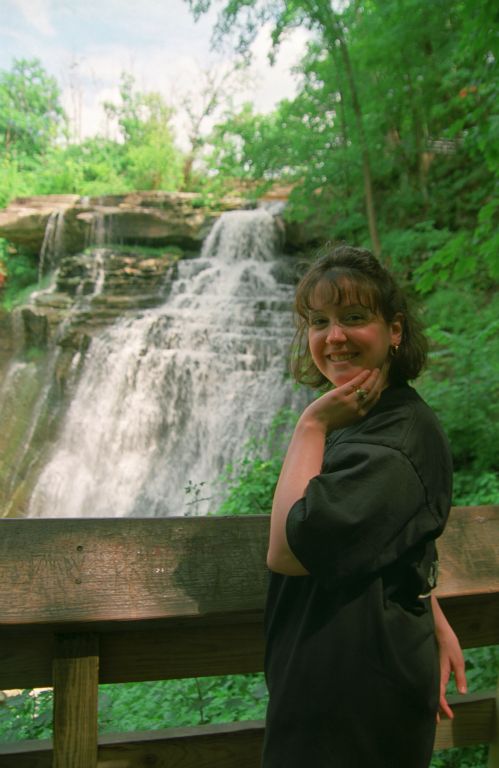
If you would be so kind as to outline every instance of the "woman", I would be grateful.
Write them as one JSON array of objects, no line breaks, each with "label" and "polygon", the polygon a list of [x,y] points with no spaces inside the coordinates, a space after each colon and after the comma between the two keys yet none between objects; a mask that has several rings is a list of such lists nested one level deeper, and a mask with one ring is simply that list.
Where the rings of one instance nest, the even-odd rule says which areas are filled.
[{"label": "woman", "polygon": [[431,758],[439,700],[442,711],[451,716],[444,689],[452,668],[461,691],[465,689],[464,666],[459,644],[431,592],[436,582],[437,559],[434,540],[442,533],[451,503],[451,459],[447,441],[433,412],[406,382],[417,377],[426,359],[426,341],[396,281],[367,250],[342,246],[328,249],[299,282],[295,304],[298,326],[292,366],[297,381],[328,390],[304,410],[293,434],[274,496],[268,557],[271,574],[266,614],[266,672],[270,695],[263,760],[263,768],[427,768]]}]

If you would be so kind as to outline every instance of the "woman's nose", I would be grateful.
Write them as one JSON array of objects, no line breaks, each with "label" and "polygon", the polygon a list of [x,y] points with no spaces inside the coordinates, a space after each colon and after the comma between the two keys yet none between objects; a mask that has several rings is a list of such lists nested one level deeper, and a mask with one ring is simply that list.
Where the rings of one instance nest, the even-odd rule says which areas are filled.
[{"label": "woman's nose", "polygon": [[332,342],[345,341],[346,337],[344,330],[340,324],[336,323],[331,323],[326,338],[327,342]]}]

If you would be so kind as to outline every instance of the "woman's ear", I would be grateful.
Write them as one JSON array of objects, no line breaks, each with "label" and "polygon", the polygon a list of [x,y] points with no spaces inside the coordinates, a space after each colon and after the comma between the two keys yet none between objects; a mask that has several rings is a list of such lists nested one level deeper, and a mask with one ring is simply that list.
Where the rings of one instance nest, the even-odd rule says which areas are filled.
[{"label": "woman's ear", "polygon": [[397,313],[390,324],[390,331],[391,345],[397,347],[401,344],[402,339],[403,335],[403,317],[402,313]]}]

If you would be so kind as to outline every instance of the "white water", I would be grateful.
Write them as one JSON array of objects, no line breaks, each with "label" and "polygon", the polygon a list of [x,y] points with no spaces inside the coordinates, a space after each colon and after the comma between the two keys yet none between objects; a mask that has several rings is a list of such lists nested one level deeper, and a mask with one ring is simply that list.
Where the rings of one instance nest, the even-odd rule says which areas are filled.
[{"label": "white water", "polygon": [[38,277],[40,282],[46,272],[54,268],[58,261],[61,255],[63,246],[64,220],[65,212],[60,210],[54,211],[49,215],[39,256],[39,272]]},{"label": "white water", "polygon": [[[179,274],[168,300],[162,307],[143,313],[140,318],[123,320],[95,337],[87,354],[85,366],[52,456],[42,473],[32,496],[29,515],[46,517],[109,516],[163,516],[188,513],[186,485],[204,483],[202,497],[217,493],[214,483],[226,464],[241,457],[243,445],[250,437],[261,437],[278,409],[293,402],[292,386],[285,379],[287,353],[292,332],[290,310],[291,288],[277,284],[272,274],[278,233],[272,216],[263,210],[224,214],[211,232],[199,259],[179,262]],[[202,513],[215,503],[206,500],[194,511]]]}]

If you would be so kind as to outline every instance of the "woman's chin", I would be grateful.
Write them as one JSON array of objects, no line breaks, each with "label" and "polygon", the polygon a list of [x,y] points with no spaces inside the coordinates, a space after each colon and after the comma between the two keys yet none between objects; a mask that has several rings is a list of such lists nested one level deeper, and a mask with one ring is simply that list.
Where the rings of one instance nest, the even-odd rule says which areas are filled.
[{"label": "woman's chin", "polygon": [[359,374],[363,369],[359,368],[355,368],[350,367],[349,370],[341,371],[335,371],[331,373],[328,377],[331,382],[335,387],[339,387],[343,385],[347,384]]}]

